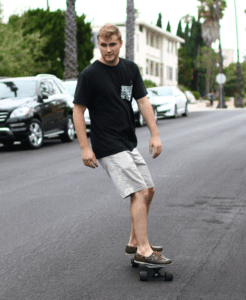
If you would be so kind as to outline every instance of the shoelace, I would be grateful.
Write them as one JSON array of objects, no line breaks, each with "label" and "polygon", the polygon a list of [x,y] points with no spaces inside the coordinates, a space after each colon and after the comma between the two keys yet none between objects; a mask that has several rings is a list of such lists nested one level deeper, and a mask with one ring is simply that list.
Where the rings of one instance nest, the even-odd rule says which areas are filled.
[{"label": "shoelace", "polygon": [[161,253],[157,252],[155,252],[156,255],[158,259],[163,260],[161,259],[165,259],[166,258],[162,256]]}]

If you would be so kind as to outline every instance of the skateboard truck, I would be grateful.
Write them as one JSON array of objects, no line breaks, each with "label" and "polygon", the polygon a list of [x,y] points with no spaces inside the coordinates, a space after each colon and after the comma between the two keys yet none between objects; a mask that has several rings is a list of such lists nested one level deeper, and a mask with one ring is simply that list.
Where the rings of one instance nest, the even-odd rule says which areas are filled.
[{"label": "skateboard truck", "polygon": [[[173,281],[173,273],[169,272],[164,272],[164,274],[161,274],[160,270],[165,268],[165,265],[155,265],[141,264],[141,266],[148,268],[153,270],[153,277],[164,277],[165,279],[165,281]],[[140,271],[139,276],[140,274],[140,281],[147,281],[148,279],[148,271]],[[140,265],[134,261],[134,257],[133,259],[132,257],[131,262],[132,267],[136,268]]]}]

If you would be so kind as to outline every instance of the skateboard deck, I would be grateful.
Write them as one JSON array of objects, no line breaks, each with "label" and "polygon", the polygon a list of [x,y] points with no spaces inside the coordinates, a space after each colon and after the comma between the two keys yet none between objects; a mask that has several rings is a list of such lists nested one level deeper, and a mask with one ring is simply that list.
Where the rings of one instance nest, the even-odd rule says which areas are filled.
[{"label": "skateboard deck", "polygon": [[[134,261],[134,257],[133,259],[132,257],[131,262],[132,267],[136,268],[139,266],[144,267],[150,269],[152,269],[153,273],[152,276],[155,277],[164,277],[165,279],[165,281],[173,281],[173,273],[169,272],[160,272],[162,268],[163,269],[168,265],[158,265],[140,264]],[[141,281],[147,281],[149,276],[149,272],[147,270],[143,271],[145,270],[139,272],[140,280]]]}]

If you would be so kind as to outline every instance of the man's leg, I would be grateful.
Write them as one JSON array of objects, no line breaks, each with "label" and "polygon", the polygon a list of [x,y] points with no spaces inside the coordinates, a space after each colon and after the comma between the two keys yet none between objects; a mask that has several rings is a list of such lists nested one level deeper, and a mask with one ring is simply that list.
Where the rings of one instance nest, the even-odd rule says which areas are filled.
[{"label": "man's leg", "polygon": [[148,238],[148,213],[150,204],[153,197],[154,192],[153,188],[149,193],[149,189],[146,189],[139,192],[134,193],[131,197],[131,205],[132,227],[132,241],[135,237],[137,243],[138,253],[144,256],[150,256],[153,252],[150,246]]},{"label": "man's leg", "polygon": [[[137,247],[137,241],[135,232],[133,226],[133,222],[131,225],[131,230],[130,239],[128,245],[130,246]],[[154,188],[149,188],[148,190],[147,207],[147,214],[148,214],[150,206],[151,203],[155,192],[155,188],[153,187]]]}]

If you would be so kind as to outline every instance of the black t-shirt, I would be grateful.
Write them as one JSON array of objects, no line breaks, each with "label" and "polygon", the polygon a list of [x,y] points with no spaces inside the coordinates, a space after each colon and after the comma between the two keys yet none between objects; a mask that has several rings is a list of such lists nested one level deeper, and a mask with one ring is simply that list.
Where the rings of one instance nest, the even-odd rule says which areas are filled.
[{"label": "black t-shirt", "polygon": [[135,132],[135,124],[134,113],[131,105],[132,97],[137,100],[148,95],[137,65],[133,62],[125,59],[120,58],[119,63],[115,66],[109,66],[97,60],[81,72],[79,76],[75,94],[74,103],[82,105],[87,107],[89,111],[91,122],[91,139],[92,149],[98,159],[127,150],[132,151],[137,145],[137,140]]}]

